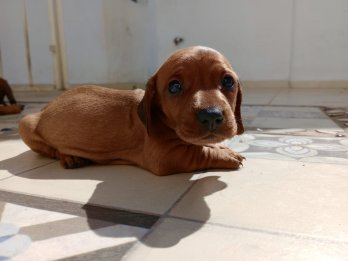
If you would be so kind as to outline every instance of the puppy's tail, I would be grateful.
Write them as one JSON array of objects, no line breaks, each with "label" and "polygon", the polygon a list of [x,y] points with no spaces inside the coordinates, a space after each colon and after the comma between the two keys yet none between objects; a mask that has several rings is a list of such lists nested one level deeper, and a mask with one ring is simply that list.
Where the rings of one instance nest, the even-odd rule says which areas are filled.
[{"label": "puppy's tail", "polygon": [[34,151],[40,154],[48,157],[55,158],[57,157],[55,149],[46,144],[39,134],[37,133],[36,128],[41,116],[41,112],[36,113],[30,114],[21,119],[19,123],[19,133],[21,137],[25,144],[31,148]]}]

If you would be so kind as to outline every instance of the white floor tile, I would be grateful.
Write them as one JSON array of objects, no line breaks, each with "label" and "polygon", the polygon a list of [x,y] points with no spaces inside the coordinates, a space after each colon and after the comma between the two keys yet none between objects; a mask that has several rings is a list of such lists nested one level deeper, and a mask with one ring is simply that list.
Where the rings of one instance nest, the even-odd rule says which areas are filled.
[{"label": "white floor tile", "polygon": [[168,261],[187,260],[195,261],[228,260],[263,260],[290,261],[295,260],[299,261],[326,260],[345,260],[348,254],[348,246],[345,244],[337,244],[318,241],[314,239],[309,239],[273,234],[262,233],[254,231],[201,224],[198,229],[198,223],[168,218],[163,221],[142,243],[138,243],[125,257],[123,260],[130,260],[155,261],[164,260]]},{"label": "white floor tile", "polygon": [[348,240],[348,165],[333,165],[306,163],[302,162],[253,159],[248,159],[240,171],[224,172],[220,171],[207,173],[204,178],[199,179],[196,183],[180,202],[170,212],[171,216],[211,222],[220,224],[288,232],[309,234],[343,239]]},{"label": "white floor tile", "polygon": [[[29,246],[29,248],[20,255],[14,257],[10,260],[24,261],[31,260],[41,261],[39,260],[55,260],[83,254],[91,252],[100,249],[119,245],[135,241],[143,236],[147,231],[147,229],[136,227],[132,227],[124,225],[116,225],[102,228],[93,231],[89,231],[68,235],[53,238],[34,242]],[[103,234],[106,236],[99,236],[99,234]]]},{"label": "white floor tile", "polygon": [[61,220],[72,218],[77,216],[62,213],[33,208],[9,203],[6,203],[2,211],[0,219],[0,223],[10,223],[15,225],[19,227],[22,227],[34,225]]},{"label": "white floor tile", "polygon": [[0,189],[26,194],[37,195],[49,198],[59,199],[83,203],[91,203],[99,205],[113,207],[159,214],[166,212],[188,187],[194,182],[190,180],[194,174],[181,174],[163,177],[158,177],[144,170],[130,166],[91,166],[79,169],[67,170],[62,168],[58,162],[51,164],[2,181],[0,184]]},{"label": "white floor tile", "polygon": [[32,169],[37,167],[42,166],[51,162],[54,162],[54,160],[44,157],[40,156],[36,153],[32,152],[20,139],[10,139],[8,140],[4,140],[0,141],[0,179],[6,178],[24,171]]}]

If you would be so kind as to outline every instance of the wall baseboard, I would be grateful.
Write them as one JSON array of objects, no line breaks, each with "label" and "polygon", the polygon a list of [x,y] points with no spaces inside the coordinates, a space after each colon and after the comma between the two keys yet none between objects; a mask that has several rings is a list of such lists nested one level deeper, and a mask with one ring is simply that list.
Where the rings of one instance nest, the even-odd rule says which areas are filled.
[{"label": "wall baseboard", "polygon": [[280,88],[278,89],[285,88],[342,88],[348,88],[348,80],[344,80],[322,81],[290,81],[292,82],[280,80],[263,80],[261,81],[242,81],[242,85],[247,88]]},{"label": "wall baseboard", "polygon": [[294,81],[290,82],[290,88],[348,88],[348,80],[334,80],[330,81]]},{"label": "wall baseboard", "polygon": [[271,80],[253,81],[247,81],[249,80],[243,81],[242,79],[241,84],[242,82],[242,87],[249,88],[289,88],[289,84],[288,81],[278,80]]},{"label": "wall baseboard", "polygon": [[32,86],[24,84],[10,84],[11,87],[13,91],[49,91],[56,90],[54,85],[45,84],[41,84]]}]

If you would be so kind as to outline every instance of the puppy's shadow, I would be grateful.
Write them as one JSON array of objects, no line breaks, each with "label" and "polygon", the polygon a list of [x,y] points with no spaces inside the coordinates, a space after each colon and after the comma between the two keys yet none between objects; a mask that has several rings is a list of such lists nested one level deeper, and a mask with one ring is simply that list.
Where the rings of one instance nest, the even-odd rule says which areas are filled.
[{"label": "puppy's shadow", "polygon": [[[55,195],[65,193],[69,195],[81,193],[77,190],[89,190],[84,185],[90,186],[91,182],[85,184],[84,180],[89,180],[97,183],[87,203],[79,207],[81,212],[86,216],[91,230],[103,237],[111,237],[109,232],[100,232],[100,226],[95,219],[99,219],[113,223],[124,224],[146,228],[150,228],[154,223],[155,229],[147,236],[139,238],[142,243],[155,248],[164,248],[174,246],[182,239],[199,230],[210,217],[210,209],[206,202],[204,197],[224,189],[228,186],[220,180],[218,176],[201,177],[197,174],[181,174],[162,177],[158,177],[146,171],[136,167],[123,165],[103,166],[91,166],[79,169],[69,170],[63,169],[57,161],[48,161],[44,158],[30,151],[28,151],[0,162],[0,168],[5,169],[13,175],[26,179],[31,179],[27,186],[32,186],[34,190],[30,194],[35,194],[35,188],[40,187],[42,180],[52,180],[52,182],[45,182],[46,190],[54,191]],[[178,219],[172,219],[176,216],[181,217],[175,210],[180,209],[181,213],[186,211],[182,208],[181,201],[175,203],[176,200],[186,192],[191,189],[195,190],[194,196],[190,196],[190,206],[194,207],[195,212],[199,217],[199,222],[183,222]],[[12,166],[17,162],[27,164],[26,169],[34,168],[34,171],[22,172]],[[175,224],[169,227],[162,226],[165,221]],[[158,231],[156,227],[162,227],[161,235],[155,236]],[[130,229],[129,235],[120,235],[115,237],[133,236]],[[60,185],[63,180],[68,180],[64,186]],[[173,215],[169,209],[174,205]],[[61,200],[70,200],[65,195]],[[41,166],[34,166],[39,162]],[[57,186],[53,181],[57,179]]]}]

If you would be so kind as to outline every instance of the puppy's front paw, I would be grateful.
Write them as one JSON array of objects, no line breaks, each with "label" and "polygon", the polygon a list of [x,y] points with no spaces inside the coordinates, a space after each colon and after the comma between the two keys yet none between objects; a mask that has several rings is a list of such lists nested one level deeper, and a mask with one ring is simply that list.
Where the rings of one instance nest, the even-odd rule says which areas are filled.
[{"label": "puppy's front paw", "polygon": [[235,169],[237,169],[241,167],[239,166],[243,166],[243,161],[245,158],[245,157],[238,153],[234,151],[227,147],[221,146],[219,146],[219,149],[221,153],[226,154],[222,157],[229,163],[230,168]]}]

